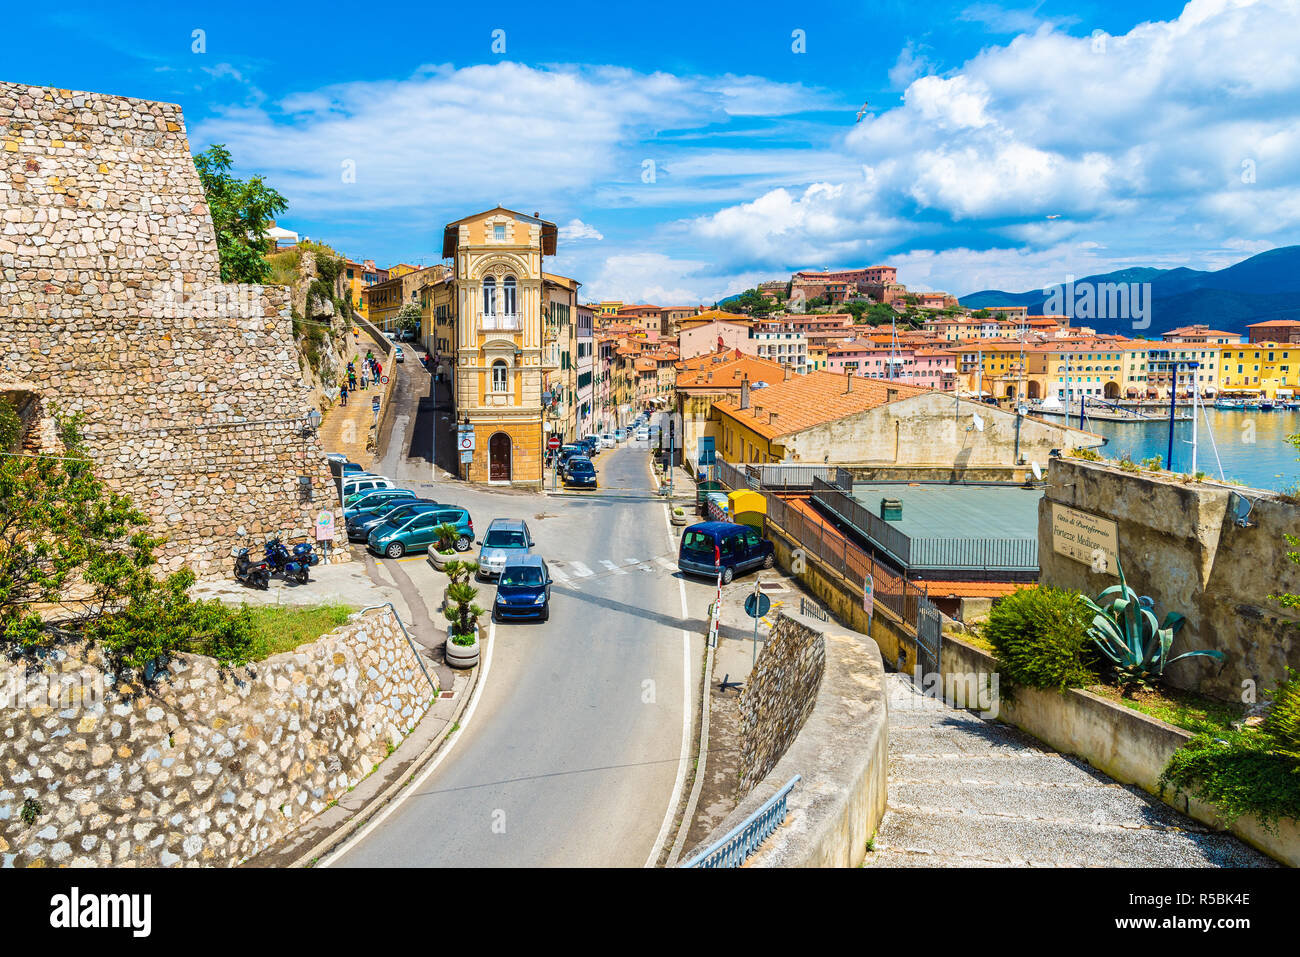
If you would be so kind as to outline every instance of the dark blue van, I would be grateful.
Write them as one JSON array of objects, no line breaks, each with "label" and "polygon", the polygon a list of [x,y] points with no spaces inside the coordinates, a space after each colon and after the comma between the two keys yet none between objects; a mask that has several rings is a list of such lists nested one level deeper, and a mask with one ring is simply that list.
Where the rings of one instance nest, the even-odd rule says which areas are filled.
[{"label": "dark blue van", "polygon": [[690,526],[683,533],[679,554],[678,568],[686,574],[714,577],[718,570],[717,561],[721,563],[723,584],[730,583],[736,574],[759,568],[770,568],[775,564],[774,546],[760,535],[752,526],[722,522],[705,522]]}]

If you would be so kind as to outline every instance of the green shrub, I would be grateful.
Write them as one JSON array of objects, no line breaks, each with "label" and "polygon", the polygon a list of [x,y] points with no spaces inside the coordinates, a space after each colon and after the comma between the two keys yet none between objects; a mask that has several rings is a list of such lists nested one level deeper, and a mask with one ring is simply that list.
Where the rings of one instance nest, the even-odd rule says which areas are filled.
[{"label": "green shrub", "polygon": [[1263,726],[1264,732],[1269,735],[1275,750],[1292,758],[1300,759],[1300,673],[1288,667],[1288,679],[1272,692],[1266,692],[1272,703]]},{"label": "green shrub", "polygon": [[1258,731],[1245,730],[1216,737],[1206,734],[1199,735],[1172,755],[1159,780],[1162,789],[1171,786],[1187,790],[1196,799],[1212,804],[1228,824],[1245,815],[1254,815],[1266,830],[1275,831],[1279,819],[1300,820],[1300,759],[1271,749],[1271,737]]},{"label": "green shrub", "polygon": [[1170,785],[1187,790],[1196,798],[1214,805],[1228,824],[1244,815],[1254,815],[1266,830],[1275,831],[1279,819],[1300,820],[1300,673],[1288,668],[1288,678],[1267,695],[1273,703],[1261,727],[1235,730],[1218,735],[1201,734],[1173,754],[1159,781],[1162,789]]},{"label": "green shrub", "polygon": [[1014,685],[1061,690],[1097,683],[1096,665],[1098,660],[1095,649],[1088,637],[1089,617],[1076,592],[1047,587],[1021,589],[1003,598],[994,606],[984,627],[984,637],[994,649],[1003,677]]},{"label": "green shrub", "polygon": [[16,447],[21,436],[21,419],[14,404],[8,397],[0,396],[0,451],[11,451]]}]

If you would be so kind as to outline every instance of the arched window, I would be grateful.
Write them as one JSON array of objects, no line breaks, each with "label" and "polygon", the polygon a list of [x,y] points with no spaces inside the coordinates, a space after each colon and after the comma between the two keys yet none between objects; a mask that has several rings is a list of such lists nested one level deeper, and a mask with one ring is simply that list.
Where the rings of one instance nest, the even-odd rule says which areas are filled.
[{"label": "arched window", "polygon": [[486,316],[492,316],[496,314],[496,283],[494,278],[489,276],[483,280],[483,314]]},{"label": "arched window", "polygon": [[517,314],[516,281],[514,276],[506,276],[503,282],[503,314],[512,316]]},{"label": "arched window", "polygon": [[505,360],[498,360],[493,363],[491,368],[492,382],[492,392],[503,392],[507,391],[507,374],[508,368]]}]

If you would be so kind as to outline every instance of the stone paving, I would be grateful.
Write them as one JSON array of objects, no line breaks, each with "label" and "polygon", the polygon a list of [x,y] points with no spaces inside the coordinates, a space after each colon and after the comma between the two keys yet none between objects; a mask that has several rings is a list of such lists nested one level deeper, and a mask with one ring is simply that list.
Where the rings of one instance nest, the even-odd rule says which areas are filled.
[{"label": "stone paving", "polygon": [[1212,831],[1136,789],[1119,784],[1080,760],[1054,752],[1016,729],[923,696],[907,675],[892,673],[886,676],[890,694],[888,808],[876,839],[876,851],[867,855],[867,867],[1085,866],[1198,867],[1276,866],[1271,860],[1229,835]]}]

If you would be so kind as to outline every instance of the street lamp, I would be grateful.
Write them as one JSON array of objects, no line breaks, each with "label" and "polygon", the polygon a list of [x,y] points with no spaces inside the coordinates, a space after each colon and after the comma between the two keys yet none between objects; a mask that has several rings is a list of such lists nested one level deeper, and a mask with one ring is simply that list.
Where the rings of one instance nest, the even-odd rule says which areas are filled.
[{"label": "street lamp", "polygon": [[322,420],[322,416],[320,412],[313,408],[304,416],[302,434],[305,436],[310,435],[318,429]]}]

